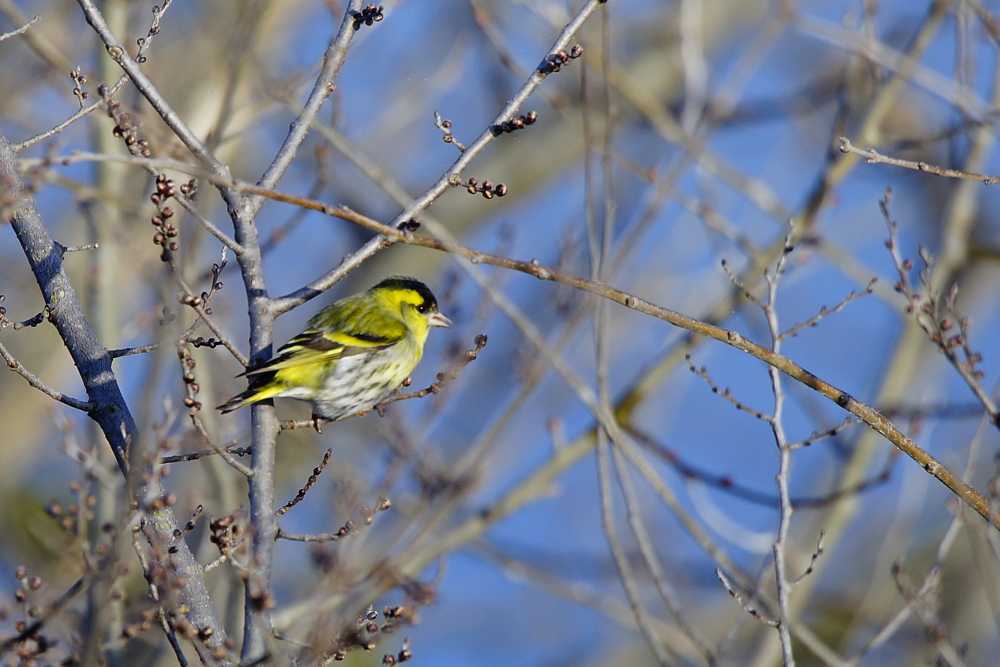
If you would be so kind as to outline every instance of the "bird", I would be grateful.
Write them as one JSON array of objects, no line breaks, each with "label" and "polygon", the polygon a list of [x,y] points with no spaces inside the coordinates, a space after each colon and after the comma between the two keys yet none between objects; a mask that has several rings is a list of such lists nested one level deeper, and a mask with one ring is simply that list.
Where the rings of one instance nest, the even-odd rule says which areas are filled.
[{"label": "bird", "polygon": [[387,398],[407,379],[420,360],[429,331],[434,327],[450,327],[451,321],[439,311],[436,298],[424,283],[408,276],[390,276],[365,292],[346,297],[324,308],[309,321],[306,329],[279,348],[273,358],[239,375],[251,378],[248,388],[216,408],[224,414],[269,398],[286,397],[311,401],[314,426],[319,430],[320,421],[334,421],[368,411]]}]

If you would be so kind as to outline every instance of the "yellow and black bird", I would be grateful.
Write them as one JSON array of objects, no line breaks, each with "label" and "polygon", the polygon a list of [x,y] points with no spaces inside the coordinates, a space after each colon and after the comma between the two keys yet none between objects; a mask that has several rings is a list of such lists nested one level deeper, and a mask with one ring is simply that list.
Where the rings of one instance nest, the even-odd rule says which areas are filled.
[{"label": "yellow and black bird", "polygon": [[247,389],[217,408],[225,413],[271,397],[288,397],[310,401],[313,405],[313,419],[337,420],[370,409],[390,396],[407,378],[421,359],[425,342],[431,327],[449,327],[451,321],[439,312],[436,298],[424,283],[409,277],[393,275],[365,292],[344,298],[323,309],[309,321],[307,329],[279,348],[274,357],[260,366],[242,374],[252,379]]}]

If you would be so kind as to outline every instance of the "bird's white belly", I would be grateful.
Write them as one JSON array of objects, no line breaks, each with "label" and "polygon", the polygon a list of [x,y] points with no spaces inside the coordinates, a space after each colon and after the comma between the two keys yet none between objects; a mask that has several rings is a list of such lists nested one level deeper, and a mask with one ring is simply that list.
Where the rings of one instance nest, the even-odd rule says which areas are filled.
[{"label": "bird's white belly", "polygon": [[419,360],[419,354],[405,354],[397,347],[412,344],[407,339],[390,348],[366,354],[346,356],[338,360],[335,367],[322,388],[309,397],[314,402],[313,415],[332,420],[340,419],[373,407],[386,398],[410,375]]}]

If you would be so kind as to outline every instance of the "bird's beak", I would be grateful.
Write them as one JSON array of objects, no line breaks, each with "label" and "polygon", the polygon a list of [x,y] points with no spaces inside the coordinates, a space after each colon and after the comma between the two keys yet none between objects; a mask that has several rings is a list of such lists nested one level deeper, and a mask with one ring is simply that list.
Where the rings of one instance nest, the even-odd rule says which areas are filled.
[{"label": "bird's beak", "polygon": [[428,319],[429,326],[436,327],[442,327],[447,328],[452,324],[451,320],[444,315],[438,312],[434,312]]}]

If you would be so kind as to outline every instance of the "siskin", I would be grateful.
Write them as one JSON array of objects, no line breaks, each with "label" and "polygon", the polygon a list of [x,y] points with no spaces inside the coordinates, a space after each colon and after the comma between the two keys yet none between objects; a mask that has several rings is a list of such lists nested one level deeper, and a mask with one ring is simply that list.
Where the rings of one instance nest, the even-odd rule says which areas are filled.
[{"label": "siskin", "polygon": [[252,378],[247,389],[216,408],[226,413],[262,400],[277,397],[288,397],[311,401],[313,405],[313,420],[338,420],[370,409],[391,395],[407,378],[420,360],[430,327],[448,327],[452,322],[439,311],[435,297],[426,285],[410,277],[394,276],[384,280],[365,292],[344,298],[325,308],[310,320],[307,329],[279,348],[275,356],[261,366],[240,374]]}]

